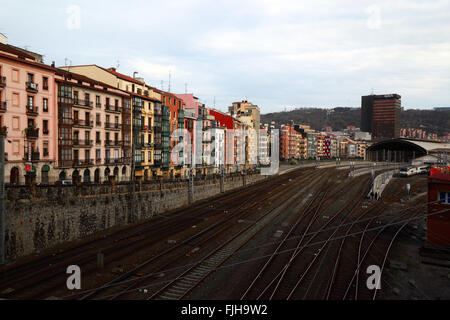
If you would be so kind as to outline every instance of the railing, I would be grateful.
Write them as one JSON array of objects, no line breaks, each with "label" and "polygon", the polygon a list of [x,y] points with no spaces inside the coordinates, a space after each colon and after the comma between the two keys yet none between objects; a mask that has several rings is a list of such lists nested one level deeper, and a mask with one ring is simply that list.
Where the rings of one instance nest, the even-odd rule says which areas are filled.
[{"label": "railing", "polygon": [[[35,161],[40,160],[40,153],[38,152],[31,152],[31,161]],[[28,152],[24,154],[24,159],[25,161],[29,160],[30,152],[29,154]]]},{"label": "railing", "polygon": [[107,129],[120,130],[121,128],[121,124],[119,123],[112,123],[106,122],[105,124],[105,128]]},{"label": "railing", "polygon": [[105,106],[105,110],[109,112],[112,112],[121,113],[121,109],[120,106],[116,105],[110,105],[106,104]]},{"label": "railing", "polygon": [[80,107],[92,109],[93,107],[93,102],[89,100],[81,99],[73,99],[74,106],[75,105]]},{"label": "railing", "polygon": [[118,146],[122,145],[122,141],[120,140],[116,140],[113,142],[115,146]]},{"label": "railing", "polygon": [[29,128],[25,128],[25,133],[27,138],[35,138],[39,137],[39,128],[27,127]]},{"label": "railing", "polygon": [[96,102],[96,106],[97,108],[101,108],[101,103],[100,102]]},{"label": "railing", "polygon": [[73,160],[58,160],[58,167],[71,167],[73,164],[74,163]]},{"label": "railing", "polygon": [[73,119],[73,126],[89,127],[93,127],[93,121],[88,119],[87,120],[81,119]]},{"label": "railing", "polygon": [[38,92],[38,84],[36,83],[30,82],[26,82],[26,89],[27,91],[35,93]]},{"label": "railing", "polygon": [[107,146],[111,146],[112,144],[112,140],[103,140],[105,141],[105,145]]},{"label": "railing", "polygon": [[101,126],[101,121],[96,121],[96,126]]},{"label": "railing", "polygon": [[43,129],[43,134],[49,134],[49,130],[47,129]]},{"label": "railing", "polygon": [[4,102],[0,102],[0,112],[6,112],[7,110],[7,103],[5,100]]},{"label": "railing", "polygon": [[97,145],[101,145],[101,140],[96,140],[95,144]]},{"label": "railing", "polygon": [[74,139],[73,141],[73,145],[76,146],[92,146],[93,144],[93,140],[90,140],[86,139],[82,140]]},{"label": "railing", "polygon": [[73,166],[76,167],[80,167],[93,165],[93,159],[86,159],[82,160],[76,159],[74,160],[73,161]]},{"label": "railing", "polygon": [[0,76],[0,87],[5,87],[6,85],[6,77],[2,76]]},{"label": "railing", "polygon": [[26,108],[26,113],[29,115],[37,115],[38,113],[38,107],[36,106],[27,105]]},{"label": "railing", "polygon": [[114,164],[115,159],[110,158],[106,158],[104,159],[105,163],[106,164]]}]

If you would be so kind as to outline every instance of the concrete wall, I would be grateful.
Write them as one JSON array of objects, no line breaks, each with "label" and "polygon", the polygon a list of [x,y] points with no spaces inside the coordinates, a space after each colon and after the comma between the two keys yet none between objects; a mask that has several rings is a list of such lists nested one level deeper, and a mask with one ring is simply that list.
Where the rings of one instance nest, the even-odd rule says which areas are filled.
[{"label": "concrete wall", "polygon": [[[131,185],[99,185],[11,187],[7,188],[6,219],[6,258],[8,263],[19,257],[63,243],[79,239],[111,227],[124,225],[151,218],[153,216],[188,204],[188,181],[162,183],[156,182],[137,185],[135,201],[131,201]],[[196,201],[220,194],[220,179],[215,179],[194,181],[194,200]],[[243,176],[225,178],[225,192],[243,186]],[[252,184],[266,177],[255,173],[245,177],[246,185]]]}]

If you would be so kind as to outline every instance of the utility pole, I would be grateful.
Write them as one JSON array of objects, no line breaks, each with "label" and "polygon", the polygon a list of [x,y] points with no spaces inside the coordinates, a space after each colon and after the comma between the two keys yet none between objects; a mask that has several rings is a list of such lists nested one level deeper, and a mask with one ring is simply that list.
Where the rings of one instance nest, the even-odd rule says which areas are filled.
[{"label": "utility pole", "polygon": [[133,216],[135,205],[135,145],[136,143],[135,138],[133,135],[132,142],[132,167],[131,174],[132,192],[131,198],[130,200],[131,202],[130,211],[131,209],[130,216]]},{"label": "utility pole", "polygon": [[1,147],[0,145],[1,159],[1,199],[0,197],[1,202],[0,211],[1,209],[0,216],[0,265],[5,264],[5,203],[6,199],[5,194],[5,144],[6,130],[4,131],[0,131],[0,139]]}]

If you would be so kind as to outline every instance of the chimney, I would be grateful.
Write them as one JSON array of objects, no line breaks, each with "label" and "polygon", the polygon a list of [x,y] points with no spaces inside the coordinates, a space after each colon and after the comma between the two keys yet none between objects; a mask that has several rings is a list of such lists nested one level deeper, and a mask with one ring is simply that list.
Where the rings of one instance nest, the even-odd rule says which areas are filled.
[{"label": "chimney", "polygon": [[55,61],[52,61],[51,67],[55,67]]},{"label": "chimney", "polygon": [[116,72],[116,68],[112,67],[108,69],[112,71],[115,72]]}]

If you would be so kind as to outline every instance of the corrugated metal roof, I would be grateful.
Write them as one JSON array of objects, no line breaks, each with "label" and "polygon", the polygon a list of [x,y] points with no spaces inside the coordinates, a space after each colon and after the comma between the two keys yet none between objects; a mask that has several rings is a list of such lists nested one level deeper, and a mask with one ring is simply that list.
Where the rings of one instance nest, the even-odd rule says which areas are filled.
[{"label": "corrugated metal roof", "polygon": [[449,148],[450,150],[450,144],[437,142],[425,141],[413,140],[405,139],[401,139],[401,140],[410,142],[419,146],[426,150],[427,152],[434,149],[443,148]]}]

